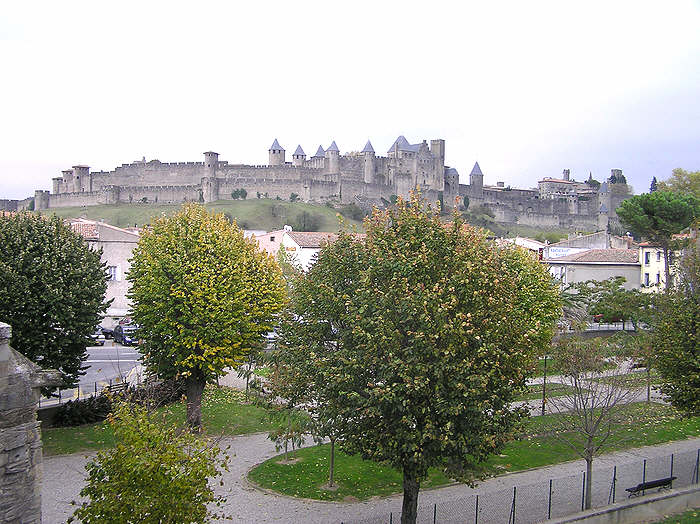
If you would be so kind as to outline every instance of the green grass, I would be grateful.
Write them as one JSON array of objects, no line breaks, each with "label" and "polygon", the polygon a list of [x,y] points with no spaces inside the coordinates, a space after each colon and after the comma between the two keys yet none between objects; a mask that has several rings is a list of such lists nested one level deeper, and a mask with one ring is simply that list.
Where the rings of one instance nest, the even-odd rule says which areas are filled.
[{"label": "green grass", "polygon": [[696,524],[700,523],[700,508],[695,508],[687,511],[681,514],[668,517],[662,520],[656,522],[655,524]]},{"label": "green grass", "polygon": [[[567,394],[574,389],[570,386],[558,383],[550,383],[548,382],[546,386],[546,392],[547,398],[562,396]],[[542,398],[542,384],[536,384],[528,386],[528,391],[515,399],[519,401],[538,400]]]},{"label": "green grass", "polygon": [[[204,431],[211,435],[233,435],[267,431],[272,428],[265,409],[255,405],[243,403],[244,394],[238,390],[227,388],[207,387],[203,396],[202,417]],[[57,455],[112,447],[115,443],[114,436],[108,423],[104,422],[84,426],[60,428],[46,428],[41,431],[45,455]],[[156,410],[157,414],[164,416],[168,422],[184,426],[186,410],[183,401]]]},{"label": "green grass", "polygon": [[[338,485],[338,489],[333,491],[320,487],[328,483],[329,444],[298,449],[290,456],[299,461],[294,463],[282,463],[283,455],[272,458],[252,470],[249,474],[250,480],[264,487],[292,496],[331,501],[344,500],[363,500],[375,496],[384,496],[402,491],[402,474],[390,466],[363,460],[336,450],[335,463],[335,481]],[[438,469],[432,468],[427,479],[420,484],[422,488],[447,484],[451,480]]]},{"label": "green grass", "polygon": [[[269,231],[279,229],[286,224],[294,224],[298,215],[304,211],[319,216],[319,231],[337,232],[339,225],[337,214],[341,211],[324,206],[298,202],[281,201],[270,199],[258,199],[249,195],[248,200],[223,200],[205,204],[207,209],[225,213],[236,218],[238,225],[245,229],[257,229]],[[180,208],[180,204],[135,204],[129,204],[52,208],[44,212],[64,218],[84,216],[90,219],[103,219],[108,223],[121,227],[146,225],[155,217],[173,214]],[[346,224],[361,227],[361,222],[345,217]]]},{"label": "green grass", "polygon": [[[647,384],[647,373],[644,371],[637,371],[639,372],[630,373],[619,379],[620,384],[630,389],[637,389],[646,388]],[[651,383],[652,386],[660,384],[661,378],[657,371],[652,370],[650,373]],[[609,382],[613,380],[618,380],[617,377],[605,377],[598,379],[602,382]]]},{"label": "green grass", "polygon": [[[324,500],[341,500],[351,497],[362,500],[375,495],[386,495],[402,491],[401,474],[392,468],[338,452],[336,456],[336,479],[340,487],[337,491],[331,492],[320,487],[327,482],[328,466],[328,446],[302,448],[294,453],[299,461],[293,464],[280,464],[281,456],[274,457],[251,470],[249,478],[263,487],[289,495]],[[625,408],[625,415],[618,425],[605,452],[700,436],[700,417],[681,419],[676,411],[666,405],[639,403]],[[480,472],[493,475],[554,464],[580,458],[577,453],[555,437],[548,434],[557,415],[546,415],[542,417],[534,417],[529,420],[522,438],[507,445],[500,455],[491,457]],[[433,487],[443,485],[451,481],[442,473],[436,469],[431,471],[427,481],[421,487]]]}]

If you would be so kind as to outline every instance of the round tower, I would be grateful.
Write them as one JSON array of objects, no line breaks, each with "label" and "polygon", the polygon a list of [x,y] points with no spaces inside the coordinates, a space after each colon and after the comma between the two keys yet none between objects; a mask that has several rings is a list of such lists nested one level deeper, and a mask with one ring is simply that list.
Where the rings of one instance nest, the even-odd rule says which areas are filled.
[{"label": "round tower", "polygon": [[374,183],[375,167],[375,152],[372,146],[370,141],[368,140],[362,152],[364,159],[364,182],[368,184]]},{"label": "round tower", "polygon": [[216,171],[218,167],[218,158],[219,154],[215,152],[210,151],[204,153],[204,165],[206,176],[215,176]]},{"label": "round tower", "polygon": [[276,138],[269,150],[269,166],[279,166],[285,164],[285,151],[279,143]]},{"label": "round tower", "polygon": [[304,162],[306,158],[306,157],[305,153],[300,145],[298,145],[298,146],[293,154],[293,165],[297,167],[303,167]]},{"label": "round tower", "polygon": [[320,144],[317,151],[311,159],[313,163],[311,167],[318,168],[323,168],[325,161],[325,151]]},{"label": "round tower", "polygon": [[49,208],[49,192],[44,190],[35,190],[34,203],[35,205],[34,210],[45,210]]},{"label": "round tower", "polygon": [[80,192],[85,190],[90,191],[91,189],[89,181],[89,166],[81,165],[73,166],[74,187],[73,192]]},{"label": "round tower", "polygon": [[330,174],[338,174],[340,170],[339,167],[339,149],[334,140],[329,148],[325,151],[326,165],[326,172]]},{"label": "round tower", "polygon": [[481,192],[483,191],[483,174],[477,161],[474,166],[470,174],[470,186],[472,189],[472,191]]}]

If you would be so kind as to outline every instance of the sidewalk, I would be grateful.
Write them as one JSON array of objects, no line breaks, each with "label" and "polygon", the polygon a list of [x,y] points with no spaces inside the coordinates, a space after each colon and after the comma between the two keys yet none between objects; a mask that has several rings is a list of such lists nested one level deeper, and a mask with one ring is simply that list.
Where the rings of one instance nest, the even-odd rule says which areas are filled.
[{"label": "sidewalk", "polygon": [[[223,439],[221,447],[231,446],[230,471],[223,474],[223,486],[216,486],[216,491],[228,498],[224,508],[225,512],[233,516],[233,522],[248,523],[293,523],[302,522],[312,524],[350,522],[372,517],[381,518],[392,512],[396,517],[400,512],[402,498],[400,494],[384,498],[371,499],[363,502],[331,503],[302,500],[263,492],[250,485],[246,479],[247,472],[257,464],[278,454],[265,432],[251,435]],[[79,500],[78,494],[84,483],[84,465],[95,453],[45,457],[42,490],[43,523],[50,524],[64,522],[73,512],[72,500]],[[462,484],[421,492],[419,499],[419,508],[456,500],[474,493],[484,494],[542,481],[546,479],[579,475],[585,468],[584,462],[580,460],[517,473],[508,474],[487,480],[472,488]],[[628,450],[601,456],[594,463],[594,472],[629,462],[639,462],[642,458],[664,457],[674,453],[697,450],[700,446],[700,437],[661,445]],[[503,504],[508,505],[509,501],[504,499]]]}]

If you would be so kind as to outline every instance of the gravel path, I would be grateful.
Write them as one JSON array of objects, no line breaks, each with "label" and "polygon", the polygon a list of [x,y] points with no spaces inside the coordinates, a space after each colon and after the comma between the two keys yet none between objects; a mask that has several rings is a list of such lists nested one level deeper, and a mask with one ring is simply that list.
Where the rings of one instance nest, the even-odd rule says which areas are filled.
[{"label": "gravel path", "polygon": [[[381,518],[393,512],[395,517],[401,510],[401,495],[352,503],[328,503],[302,500],[266,493],[251,486],[245,479],[246,472],[255,465],[277,454],[273,444],[264,433],[223,439],[222,446],[231,445],[230,471],[224,474],[224,487],[217,486],[217,491],[228,498],[224,511],[232,516],[232,522],[249,523],[328,523],[353,522],[374,516]],[[76,499],[84,481],[84,465],[94,453],[45,457],[42,490],[43,523],[48,524],[64,522],[74,510],[70,502]],[[490,492],[498,497],[499,507],[509,508],[510,500],[497,492],[534,483],[547,482],[549,478],[558,478],[581,474],[585,468],[581,460],[543,468],[505,475],[485,481],[473,489],[461,484],[422,492],[418,504],[432,515],[432,505],[449,503],[477,492],[486,498]],[[639,466],[642,458],[664,457],[684,451],[693,452],[700,447],[700,437],[663,445],[636,449],[606,455],[596,459],[595,468],[599,471],[617,464],[634,463]],[[519,523],[527,514],[527,500],[519,508]],[[541,503],[532,500],[532,511],[542,511]],[[606,481],[599,489],[605,491],[610,483]]]}]

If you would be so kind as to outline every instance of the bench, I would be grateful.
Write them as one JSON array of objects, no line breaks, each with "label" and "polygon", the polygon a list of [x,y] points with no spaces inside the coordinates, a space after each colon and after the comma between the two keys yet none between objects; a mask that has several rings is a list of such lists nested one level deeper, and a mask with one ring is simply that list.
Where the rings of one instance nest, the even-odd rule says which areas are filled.
[{"label": "bench", "polygon": [[632,488],[627,488],[625,491],[629,492],[628,498],[639,496],[639,494],[645,492],[643,491],[659,488],[659,492],[660,491],[665,488],[672,488],[672,483],[677,477],[674,476],[655,480],[651,481],[643,482]]},{"label": "bench", "polygon": [[124,381],[125,382],[117,382],[113,384],[104,387],[104,391],[114,394],[120,394],[126,392],[128,387],[128,383]]}]

